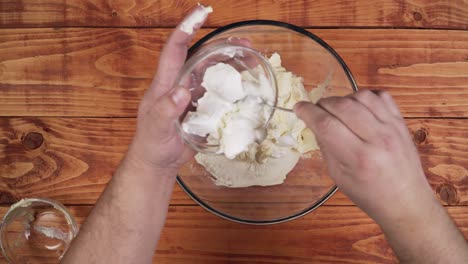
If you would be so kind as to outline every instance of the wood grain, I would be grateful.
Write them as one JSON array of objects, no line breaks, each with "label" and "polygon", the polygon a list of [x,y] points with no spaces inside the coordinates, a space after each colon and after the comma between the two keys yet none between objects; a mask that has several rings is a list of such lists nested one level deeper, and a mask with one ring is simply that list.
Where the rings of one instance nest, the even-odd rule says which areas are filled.
[{"label": "wood grain", "polygon": [[[137,106],[155,71],[160,52],[170,31],[198,1],[142,0],[0,0],[0,216],[4,215],[10,204],[24,197],[48,197],[66,204],[81,225],[120,162],[134,133]],[[313,1],[255,0],[205,0],[204,4],[213,6],[215,10],[204,26],[212,28],[247,19],[271,19],[292,23],[309,29],[334,47],[347,63],[362,89],[387,89],[395,97],[405,117],[411,118],[407,122],[419,151],[425,172],[435,193],[468,239],[468,118],[468,110],[468,2],[463,0],[389,0],[367,1],[319,0]],[[270,226],[249,226],[232,223],[210,214],[193,202],[177,185],[173,193],[166,225],[153,263],[397,263],[396,259],[378,226],[339,191],[326,204],[308,215],[292,222]],[[306,68],[311,63],[297,55],[291,67]],[[215,192],[210,194],[214,201],[224,203],[226,198]],[[204,28],[195,40],[213,30]],[[234,209],[246,209],[241,205],[234,205]],[[290,199],[286,192],[281,198]]]},{"label": "wood grain", "polygon": [[[219,1],[211,0],[205,0],[204,5],[212,5],[215,11],[207,21],[206,26],[217,27],[242,20],[261,19],[268,19],[284,21],[304,27],[387,27],[410,28],[441,28],[468,29],[468,4],[462,0],[440,0],[436,1],[424,0],[406,1],[402,0],[354,1],[334,0],[330,1],[324,0],[312,1],[302,0],[298,1],[240,0],[236,1],[224,0]],[[164,0],[136,1],[74,0],[46,0],[38,2],[34,0],[1,0],[0,5],[0,27],[65,27],[83,26],[136,27],[174,27],[190,9],[197,4],[198,0],[180,1]]]},{"label": "wood grain", "polygon": [[[0,116],[61,116],[102,117],[106,116],[135,117],[139,100],[151,81],[162,46],[170,29],[92,29],[74,28],[70,29],[2,29],[0,36]],[[468,41],[468,31],[412,30],[340,30],[318,29],[312,31],[331,44],[346,61],[354,75],[360,88],[385,89],[393,94],[406,117],[468,117]],[[297,68],[310,63],[296,56],[297,60],[289,63]],[[199,36],[206,34],[209,30],[202,30]]]},{"label": "wood grain", "polygon": [[[324,206],[304,217],[282,224],[266,226],[254,226],[233,223],[210,214],[200,207],[186,206],[170,206],[166,224],[154,258],[154,263],[397,263],[396,258],[386,241],[379,227],[357,207],[351,206],[334,207]],[[449,207],[447,210],[463,233],[468,239],[468,214],[464,207]],[[80,225],[89,213],[91,206],[68,206],[70,210]],[[0,216],[6,212],[7,207],[0,207]],[[1,256],[0,262],[5,263]]]},{"label": "wood grain", "polygon": [[[31,118],[0,118],[0,202],[8,204],[25,197],[47,197],[55,199],[65,204],[94,204],[120,161],[134,133],[135,119],[131,118]],[[468,121],[461,119],[445,120],[429,119],[406,120],[421,154],[423,166],[426,174],[436,194],[445,205],[468,205],[468,169],[467,165],[468,155]],[[172,204],[194,204],[177,186],[173,195]],[[348,205],[352,204],[343,194],[339,193],[326,203],[332,205]]]}]

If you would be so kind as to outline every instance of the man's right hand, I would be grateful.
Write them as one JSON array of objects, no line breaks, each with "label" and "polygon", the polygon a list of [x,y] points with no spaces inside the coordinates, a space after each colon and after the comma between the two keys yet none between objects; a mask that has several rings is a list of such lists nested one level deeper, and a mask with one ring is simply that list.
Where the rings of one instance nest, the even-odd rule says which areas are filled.
[{"label": "man's right hand", "polygon": [[424,175],[418,153],[398,108],[391,97],[387,92],[374,93],[368,90],[363,90],[345,97],[330,97],[322,99],[316,105],[302,102],[295,106],[295,112],[314,132],[329,170],[329,174],[344,193],[359,206],[377,221],[386,221],[401,217],[400,213],[416,209],[421,199],[432,199],[431,189]]},{"label": "man's right hand", "polygon": [[434,196],[423,171],[418,153],[398,108],[390,95],[386,92],[373,92],[366,89],[344,97],[330,97],[322,99],[315,104],[300,101],[295,107],[295,112],[315,134],[324,158],[327,163],[330,176],[345,194],[381,226],[401,262],[418,263],[468,263],[468,247],[463,237],[446,212]]}]

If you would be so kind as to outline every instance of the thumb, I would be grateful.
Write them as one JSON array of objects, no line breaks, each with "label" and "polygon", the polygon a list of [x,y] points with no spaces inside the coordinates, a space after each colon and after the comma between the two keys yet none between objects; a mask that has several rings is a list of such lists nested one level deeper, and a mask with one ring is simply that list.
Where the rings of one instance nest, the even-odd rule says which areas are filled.
[{"label": "thumb", "polygon": [[151,110],[151,115],[156,123],[156,125],[158,128],[160,135],[163,136],[170,134],[174,128],[173,124],[179,117],[184,111],[189,102],[190,98],[190,94],[188,90],[182,87],[179,87],[167,93],[156,100]]}]

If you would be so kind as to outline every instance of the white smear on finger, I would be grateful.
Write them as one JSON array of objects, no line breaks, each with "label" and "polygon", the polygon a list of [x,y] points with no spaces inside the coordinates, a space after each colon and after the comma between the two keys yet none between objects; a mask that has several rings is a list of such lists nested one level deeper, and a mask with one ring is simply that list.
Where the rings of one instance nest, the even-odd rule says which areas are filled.
[{"label": "white smear on finger", "polygon": [[200,4],[198,4],[198,6],[193,13],[186,18],[184,20],[180,26],[180,29],[184,32],[190,35],[193,33],[195,27],[201,23],[203,23],[208,15],[208,14],[213,12],[213,8],[210,6],[206,7]]}]

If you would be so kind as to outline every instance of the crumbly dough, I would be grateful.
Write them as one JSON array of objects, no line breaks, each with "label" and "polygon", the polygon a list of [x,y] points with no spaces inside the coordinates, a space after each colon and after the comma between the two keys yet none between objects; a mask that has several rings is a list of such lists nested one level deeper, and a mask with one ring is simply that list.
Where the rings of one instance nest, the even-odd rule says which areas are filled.
[{"label": "crumbly dough", "polygon": [[208,172],[216,178],[215,184],[230,187],[246,187],[256,185],[265,186],[281,184],[284,180],[286,175],[294,168],[300,157],[300,152],[289,150],[287,154],[281,158],[272,158],[267,160],[263,163],[240,159],[229,160],[224,155],[219,155],[197,154],[195,158],[197,162],[203,166]]}]

